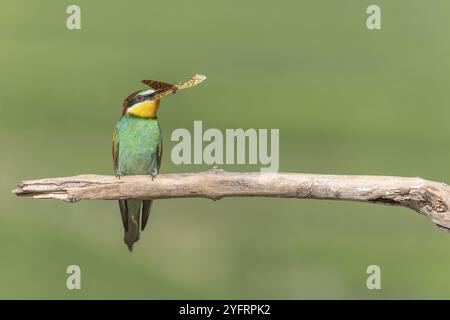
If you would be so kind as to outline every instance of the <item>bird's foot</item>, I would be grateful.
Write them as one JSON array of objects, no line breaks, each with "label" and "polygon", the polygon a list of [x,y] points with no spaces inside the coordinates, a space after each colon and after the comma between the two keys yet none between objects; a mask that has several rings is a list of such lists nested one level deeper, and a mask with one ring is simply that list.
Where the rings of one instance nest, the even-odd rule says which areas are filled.
[{"label": "bird's foot", "polygon": [[122,175],[123,174],[118,173],[120,174],[116,174],[115,177],[120,180],[120,179]]},{"label": "bird's foot", "polygon": [[150,176],[153,182],[156,178],[157,176],[157,174],[152,173]]}]

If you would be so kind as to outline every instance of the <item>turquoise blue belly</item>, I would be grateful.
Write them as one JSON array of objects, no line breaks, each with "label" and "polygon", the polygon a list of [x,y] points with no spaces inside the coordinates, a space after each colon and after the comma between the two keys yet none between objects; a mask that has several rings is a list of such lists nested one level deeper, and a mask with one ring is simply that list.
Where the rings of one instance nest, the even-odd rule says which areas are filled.
[{"label": "turquoise blue belly", "polygon": [[120,174],[125,175],[151,174],[153,170],[157,167],[157,150],[158,146],[161,142],[161,131],[157,119],[148,119],[135,117],[127,115],[120,120],[119,137],[119,154],[118,169]]}]

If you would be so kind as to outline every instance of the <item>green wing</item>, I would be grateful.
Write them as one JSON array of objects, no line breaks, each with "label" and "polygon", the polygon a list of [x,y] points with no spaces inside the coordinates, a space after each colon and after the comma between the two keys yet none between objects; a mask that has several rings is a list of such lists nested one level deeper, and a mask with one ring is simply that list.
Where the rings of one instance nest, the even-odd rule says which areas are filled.
[{"label": "green wing", "polygon": [[112,147],[113,167],[116,175],[118,174],[119,164],[118,165],[119,153],[119,129],[120,121],[116,123],[113,133],[112,140]]},{"label": "green wing", "polygon": [[[113,165],[114,171],[116,175],[120,174],[119,169],[119,131],[120,121],[118,121],[115,126],[113,133],[112,140],[112,149]],[[126,200],[119,200],[119,204],[123,225],[125,230],[129,229],[128,228],[128,206]]]},{"label": "green wing", "polygon": [[161,164],[163,148],[163,145],[162,138],[157,148],[157,170],[159,174]]},{"label": "green wing", "polygon": [[[153,201],[151,200],[144,200],[142,204],[141,230],[143,231],[145,228],[148,221],[149,216],[151,208]],[[157,148],[157,170],[159,174],[161,164],[162,154],[162,139],[161,141]]]}]

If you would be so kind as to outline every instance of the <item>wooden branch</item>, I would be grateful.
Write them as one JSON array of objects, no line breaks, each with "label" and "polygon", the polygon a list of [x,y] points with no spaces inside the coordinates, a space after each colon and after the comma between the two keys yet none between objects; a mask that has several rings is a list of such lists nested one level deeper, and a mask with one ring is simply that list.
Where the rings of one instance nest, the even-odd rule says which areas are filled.
[{"label": "wooden branch", "polygon": [[119,179],[113,176],[89,175],[24,181],[12,192],[19,196],[29,196],[42,199],[59,199],[71,202],[82,200],[102,199],[107,200],[132,198],[137,199],[156,199],[197,197],[217,200],[226,197],[265,197],[328,199],[361,201],[408,207],[424,215],[441,228],[450,229],[450,187],[446,184],[417,178],[377,176],[328,175],[292,173],[233,173],[214,168],[206,172],[198,173],[166,174],[159,174],[153,182],[150,176],[123,176]]}]

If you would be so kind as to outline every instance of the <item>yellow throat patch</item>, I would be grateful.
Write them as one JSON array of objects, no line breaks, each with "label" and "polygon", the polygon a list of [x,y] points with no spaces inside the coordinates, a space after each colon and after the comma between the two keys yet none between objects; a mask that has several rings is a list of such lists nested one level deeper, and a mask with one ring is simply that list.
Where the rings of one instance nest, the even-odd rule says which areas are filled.
[{"label": "yellow throat patch", "polygon": [[136,104],[131,107],[126,112],[137,117],[146,118],[156,118],[158,109],[159,107],[159,100],[157,101],[150,100],[146,100],[144,101]]}]

